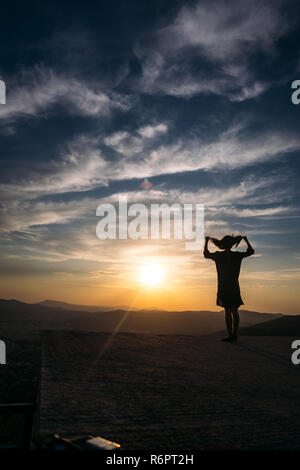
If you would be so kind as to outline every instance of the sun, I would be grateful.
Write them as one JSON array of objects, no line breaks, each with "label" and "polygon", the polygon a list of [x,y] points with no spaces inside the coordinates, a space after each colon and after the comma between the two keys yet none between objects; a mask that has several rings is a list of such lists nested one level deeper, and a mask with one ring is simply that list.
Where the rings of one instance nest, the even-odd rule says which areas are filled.
[{"label": "sun", "polygon": [[163,266],[160,264],[152,262],[149,262],[141,267],[139,274],[139,282],[141,282],[144,286],[156,288],[160,286],[163,282],[165,276],[165,272]]}]

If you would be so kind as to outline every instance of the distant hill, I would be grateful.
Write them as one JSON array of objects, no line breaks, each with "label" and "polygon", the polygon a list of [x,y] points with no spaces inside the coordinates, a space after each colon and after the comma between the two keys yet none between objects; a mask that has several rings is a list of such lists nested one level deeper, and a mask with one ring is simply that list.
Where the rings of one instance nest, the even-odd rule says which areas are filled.
[{"label": "distant hill", "polygon": [[250,336],[289,336],[300,337],[300,315],[290,316],[292,315],[284,315],[279,318],[273,319],[269,321],[259,324],[254,325],[247,327],[241,328],[240,333],[241,335]]},{"label": "distant hill", "polygon": [[[2,300],[0,302],[0,331],[4,340],[6,335],[12,338],[23,338],[29,335],[36,334],[45,329],[67,329],[100,332],[110,332],[114,331],[134,333],[153,334],[172,334],[205,335],[225,330],[224,311],[215,312],[211,311],[179,311],[145,310],[131,311],[120,309],[116,310],[92,312],[79,310],[84,306],[75,306],[76,308],[67,308],[65,303],[63,307],[45,305],[45,303],[29,304],[15,300]],[[271,319],[278,318],[280,314],[261,313],[241,310],[240,314],[241,320],[241,326],[248,326],[267,321]]]},{"label": "distant hill", "polygon": [[[126,306],[118,306],[114,307],[108,306],[99,306],[83,305],[71,304],[66,302],[51,300],[46,300],[32,305],[37,305],[54,308],[61,308],[59,309],[78,311],[92,312],[107,311],[118,310],[123,309],[121,310],[126,310],[130,307]],[[137,310],[139,309],[132,308],[132,310]]]}]

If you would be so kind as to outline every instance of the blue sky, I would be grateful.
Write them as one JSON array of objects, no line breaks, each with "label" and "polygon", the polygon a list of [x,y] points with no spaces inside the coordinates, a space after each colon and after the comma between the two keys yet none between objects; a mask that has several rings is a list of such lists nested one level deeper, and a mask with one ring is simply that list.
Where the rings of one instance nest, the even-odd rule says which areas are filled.
[{"label": "blue sky", "polygon": [[[147,293],[143,298],[146,304],[174,308],[214,308],[215,272],[200,253],[187,253],[179,243],[120,242],[101,242],[95,237],[96,207],[103,201],[115,201],[120,194],[126,194],[131,202],[197,202],[205,205],[206,234],[218,237],[227,233],[246,234],[255,246],[256,254],[242,273],[248,308],[298,314],[297,285],[300,277],[299,222],[299,107],[291,102],[291,82],[300,78],[300,54],[299,5],[297,1],[172,1],[59,2],[22,2],[2,7],[4,25],[1,29],[0,77],[7,85],[7,104],[0,106],[1,183],[1,296],[37,301],[45,297],[95,304],[113,304],[132,303],[137,294],[134,282],[137,265],[155,257],[169,269],[167,286],[162,293]],[[146,176],[152,183],[152,188],[144,192],[139,186]]]}]

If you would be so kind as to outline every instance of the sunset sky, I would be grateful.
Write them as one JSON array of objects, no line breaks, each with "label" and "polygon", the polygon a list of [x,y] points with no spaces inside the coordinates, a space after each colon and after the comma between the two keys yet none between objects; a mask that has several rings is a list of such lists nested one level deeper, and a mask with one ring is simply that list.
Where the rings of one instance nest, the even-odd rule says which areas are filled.
[{"label": "sunset sky", "polygon": [[[291,104],[292,82],[300,78],[300,9],[298,1],[221,1],[117,0],[113,2],[19,2],[19,8],[11,2],[1,6],[0,79],[5,81],[7,89],[6,105],[0,105],[1,190],[0,217],[1,270],[0,297],[35,302],[47,299],[94,305],[114,305],[171,309],[216,310],[216,276],[214,262],[203,258],[202,251],[186,251],[184,240],[99,240],[96,236],[96,207],[103,202],[117,202],[119,196],[127,196],[129,203],[197,203],[205,205],[205,234],[217,237],[232,233],[246,235],[255,248],[255,255],[243,261],[240,281],[245,309],[299,315],[300,248],[299,243],[300,105]],[[153,184],[149,189],[140,186],[145,177]]]}]

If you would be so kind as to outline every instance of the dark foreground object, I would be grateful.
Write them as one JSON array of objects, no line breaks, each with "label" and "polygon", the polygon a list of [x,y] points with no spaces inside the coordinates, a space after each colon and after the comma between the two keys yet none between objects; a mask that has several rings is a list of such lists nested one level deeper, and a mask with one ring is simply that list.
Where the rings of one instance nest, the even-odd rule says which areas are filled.
[{"label": "dark foreground object", "polygon": [[37,438],[32,447],[35,449],[50,450],[65,450],[69,451],[78,450],[87,450],[110,451],[115,451],[120,449],[120,445],[98,436],[86,435],[67,436],[63,436],[56,434],[50,435],[42,435]]},{"label": "dark foreground object", "polygon": [[181,336],[118,334],[112,338],[108,333],[52,332],[45,333],[42,358],[42,373],[39,420],[41,433],[86,433],[103,436],[108,439],[121,444],[123,449],[280,449],[297,449],[300,445],[300,410],[299,406],[300,368],[291,364],[291,341],[296,338],[264,337],[244,337],[235,343],[223,343],[220,336]]}]

